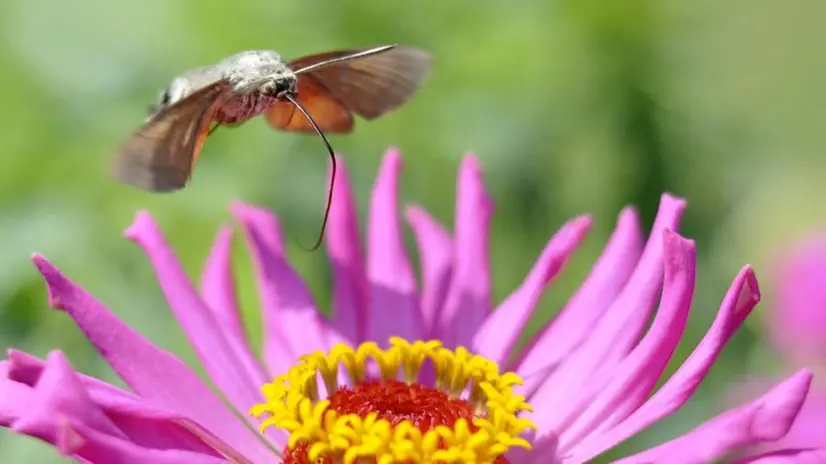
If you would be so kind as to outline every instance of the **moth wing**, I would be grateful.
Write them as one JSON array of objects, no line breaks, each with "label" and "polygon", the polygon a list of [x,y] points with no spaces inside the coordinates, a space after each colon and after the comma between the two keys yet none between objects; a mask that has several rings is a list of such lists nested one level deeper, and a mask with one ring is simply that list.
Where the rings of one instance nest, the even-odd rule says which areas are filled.
[{"label": "moth wing", "polygon": [[189,179],[218,107],[220,98],[229,89],[229,85],[222,80],[208,85],[177,102],[163,109],[126,140],[115,153],[111,170],[112,176],[122,182],[147,191],[162,192],[173,191],[183,188]]},{"label": "moth wing", "polygon": [[[372,49],[361,49],[339,50],[307,56],[290,62],[289,66],[301,77],[302,69],[332,60],[341,60],[329,66],[321,66],[316,69],[309,69],[303,74],[312,76],[329,95],[348,110],[366,119],[374,119],[396,108],[405,102],[414,94],[429,72],[431,65],[431,58],[428,53],[418,48],[407,46],[394,46],[385,50],[348,60],[348,56],[364,54]],[[300,82],[296,90],[300,94],[304,91]]]},{"label": "moth wing", "polygon": [[[313,118],[322,131],[330,133],[347,133],[353,129],[354,121],[352,114],[327,91],[318,81],[314,75],[306,74],[297,76],[297,87],[299,91],[295,97],[299,102]],[[286,100],[279,100],[269,107],[264,115],[271,126],[279,130],[299,132],[314,132],[312,125],[292,103]]]}]

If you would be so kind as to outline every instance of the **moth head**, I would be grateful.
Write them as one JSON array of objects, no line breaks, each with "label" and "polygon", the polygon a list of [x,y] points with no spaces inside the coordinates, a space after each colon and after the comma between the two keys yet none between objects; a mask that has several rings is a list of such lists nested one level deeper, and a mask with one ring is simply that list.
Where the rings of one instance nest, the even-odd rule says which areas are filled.
[{"label": "moth head", "polygon": [[278,71],[264,80],[260,86],[260,91],[267,95],[278,97],[285,93],[295,94],[297,89],[297,77],[289,70],[279,71]]}]

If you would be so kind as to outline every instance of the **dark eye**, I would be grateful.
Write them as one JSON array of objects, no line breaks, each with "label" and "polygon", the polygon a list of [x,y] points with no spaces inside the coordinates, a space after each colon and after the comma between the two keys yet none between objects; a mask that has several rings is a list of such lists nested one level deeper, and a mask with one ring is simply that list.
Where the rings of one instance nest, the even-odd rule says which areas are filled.
[{"label": "dark eye", "polygon": [[162,94],[160,102],[161,105],[165,105],[169,103],[170,101],[170,93],[168,89]]}]

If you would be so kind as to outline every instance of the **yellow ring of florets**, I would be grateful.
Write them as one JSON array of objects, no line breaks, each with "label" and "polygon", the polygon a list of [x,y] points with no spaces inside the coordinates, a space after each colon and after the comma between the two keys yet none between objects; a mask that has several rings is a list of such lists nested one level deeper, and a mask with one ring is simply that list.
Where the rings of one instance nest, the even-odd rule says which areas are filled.
[{"label": "yellow ring of florets", "polygon": [[[444,348],[439,341],[418,341],[411,343],[393,336],[390,349],[383,350],[374,342],[363,343],[355,350],[345,344],[338,344],[327,354],[320,351],[301,357],[299,363],[286,374],[263,386],[261,390],[267,402],[251,407],[250,414],[257,418],[266,413],[271,415],[261,423],[260,430],[274,426],[290,433],[288,445],[291,449],[302,441],[308,445],[308,457],[312,461],[325,456],[340,459],[346,464],[353,464],[363,458],[373,458],[377,464],[414,462],[424,464],[437,463],[491,463],[511,447],[531,448],[530,443],[520,436],[525,430],[536,428],[532,421],[518,417],[521,412],[533,410],[523,396],[514,394],[513,385],[522,385],[522,379],[512,372],[500,374],[497,364],[460,347],[454,351]],[[346,369],[354,385],[367,378],[366,368],[368,359],[375,360],[383,379],[395,379],[401,369],[403,380],[414,383],[425,360],[430,359],[436,370],[436,387],[454,397],[459,397],[468,385],[470,390],[468,401],[476,407],[479,416],[473,419],[474,433],[466,420],[461,418],[453,427],[440,426],[423,433],[412,422],[404,421],[393,427],[389,421],[379,418],[373,413],[364,418],[354,414],[339,415],[335,410],[328,410],[329,400],[319,400],[317,377],[321,377],[330,396],[337,390],[339,365]]]}]

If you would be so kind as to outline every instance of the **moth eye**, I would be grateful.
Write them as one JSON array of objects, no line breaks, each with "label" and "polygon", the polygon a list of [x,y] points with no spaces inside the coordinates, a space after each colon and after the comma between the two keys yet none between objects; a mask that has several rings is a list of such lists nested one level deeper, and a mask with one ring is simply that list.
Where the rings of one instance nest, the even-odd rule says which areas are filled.
[{"label": "moth eye", "polygon": [[160,103],[165,105],[169,103],[171,97],[169,92],[168,90],[164,92],[161,97]]}]

